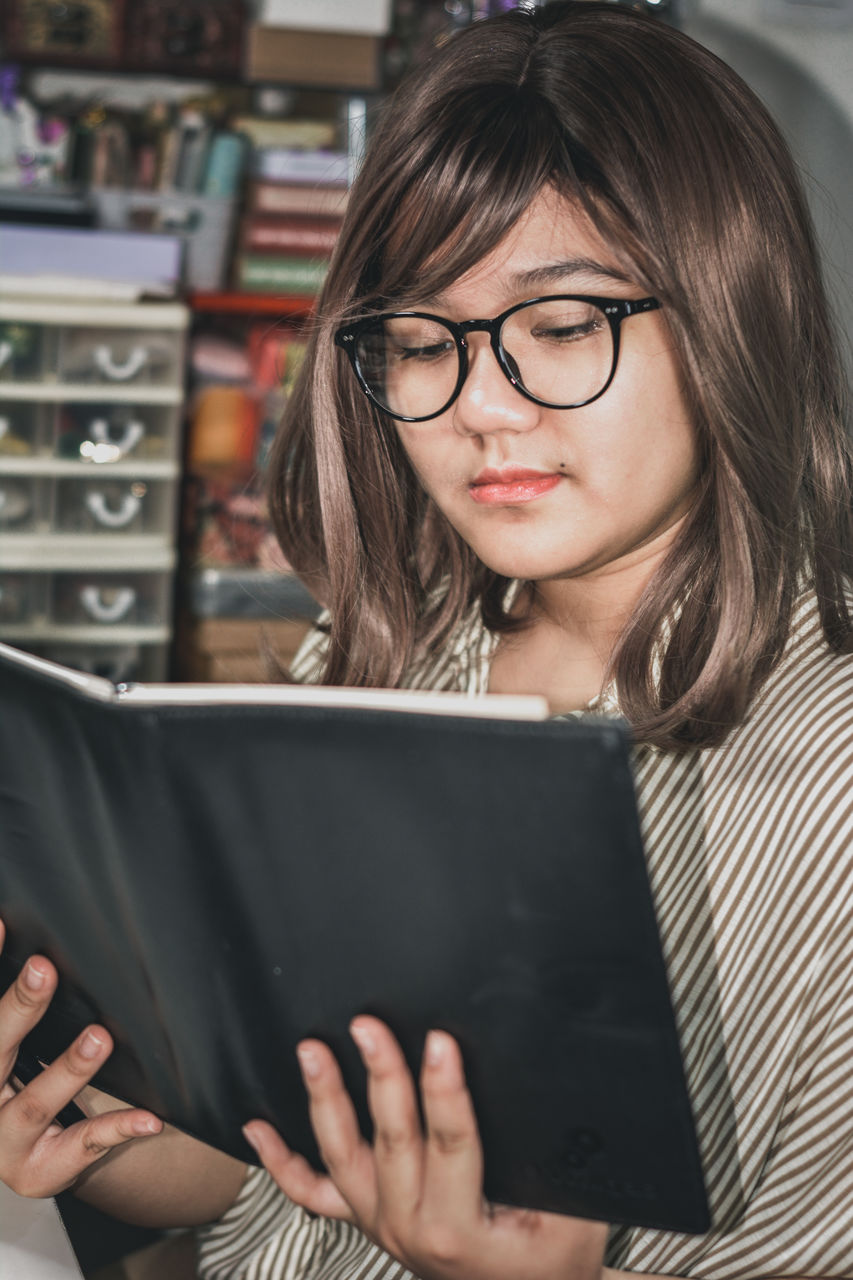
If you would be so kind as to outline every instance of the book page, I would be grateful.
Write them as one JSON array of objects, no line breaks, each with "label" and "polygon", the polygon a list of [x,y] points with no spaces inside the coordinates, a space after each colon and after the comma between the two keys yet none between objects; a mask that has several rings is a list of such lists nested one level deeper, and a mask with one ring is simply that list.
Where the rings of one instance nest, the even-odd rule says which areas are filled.
[{"label": "book page", "polygon": [[117,697],[120,702],[154,705],[216,705],[313,706],[515,720],[544,720],[550,715],[547,700],[537,695],[486,695],[475,697],[462,693],[278,684],[263,685],[201,684],[131,684],[118,687]]},{"label": "book page", "polygon": [[135,683],[114,685],[110,680],[73,669],[0,643],[0,657],[74,688],[96,700],[153,706],[234,705],[259,706],[310,706],[359,710],[374,710],[522,721],[546,720],[550,714],[547,699],[538,695],[484,695],[475,697],[462,693],[415,690],[368,689],[295,684]]},{"label": "book page", "polygon": [[20,1198],[0,1182],[0,1276],[13,1280],[82,1280],[82,1275],[54,1200]]}]

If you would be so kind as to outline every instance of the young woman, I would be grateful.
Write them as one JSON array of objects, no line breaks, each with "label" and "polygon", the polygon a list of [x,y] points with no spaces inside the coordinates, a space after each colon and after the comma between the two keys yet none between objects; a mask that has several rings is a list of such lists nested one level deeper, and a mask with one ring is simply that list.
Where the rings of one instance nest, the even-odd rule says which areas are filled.
[{"label": "young woman", "polygon": [[[138,1125],[160,1128],[152,1116],[114,1111],[61,1133],[48,1122],[109,1051],[103,1030],[85,1061],[79,1044],[23,1091],[6,1086],[0,1111],[0,1175],[26,1194],[48,1194],[76,1179],[83,1193],[137,1219],[220,1220],[202,1233],[199,1274],[211,1278],[599,1278],[605,1269],[705,1278],[853,1275],[853,854],[853,633],[850,610],[852,465],[844,426],[841,378],[807,214],[790,155],[761,105],[728,68],[682,35],[618,5],[577,2],[477,23],[448,44],[395,96],[365,160],[321,303],[308,358],[273,457],[273,504],[283,549],[329,609],[295,665],[296,678],[337,683],[545,693],[555,714],[620,713],[633,725],[644,837],[713,1210],[713,1229],[698,1238],[497,1209],[482,1202],[478,1137],[455,1043],[439,1032],[429,1036],[420,1085],[426,1127],[418,1119],[417,1093],[389,1031],[370,1017],[352,1026],[368,1068],[376,1145],[361,1142],[332,1055],[316,1041],[301,1046],[301,1061],[329,1177],[317,1177],[260,1121],[246,1127],[268,1170],[250,1172],[170,1132],[122,1147]],[[20,1035],[43,1011],[55,978],[46,960],[33,961],[42,988],[28,995],[22,982],[4,998],[0,1020],[0,1072],[8,1076]]]}]

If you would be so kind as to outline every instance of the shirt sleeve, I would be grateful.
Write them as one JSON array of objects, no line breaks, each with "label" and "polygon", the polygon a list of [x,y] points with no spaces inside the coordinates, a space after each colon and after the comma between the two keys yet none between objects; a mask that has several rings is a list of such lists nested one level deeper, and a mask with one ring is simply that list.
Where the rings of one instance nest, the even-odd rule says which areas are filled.
[{"label": "shirt sleeve", "polygon": [[329,612],[324,610],[304,638],[290,666],[290,675],[297,683],[319,684],[325,665],[328,642]]},{"label": "shirt sleeve", "polygon": [[409,1270],[369,1240],[351,1224],[310,1214],[285,1196],[263,1169],[251,1168],[236,1201],[218,1221],[197,1231],[198,1250],[197,1269],[198,1280],[418,1280]]}]

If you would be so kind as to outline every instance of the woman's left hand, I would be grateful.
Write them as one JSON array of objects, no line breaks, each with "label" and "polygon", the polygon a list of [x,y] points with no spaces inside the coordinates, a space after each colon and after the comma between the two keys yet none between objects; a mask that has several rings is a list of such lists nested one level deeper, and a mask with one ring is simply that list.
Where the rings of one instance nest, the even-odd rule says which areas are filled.
[{"label": "woman's left hand", "polygon": [[420,1083],[426,1132],[420,1122],[414,1083],[400,1048],[388,1028],[375,1018],[360,1015],[350,1028],[368,1072],[368,1100],[376,1131],[372,1148],[361,1136],[355,1112],[333,1053],[318,1040],[304,1041],[298,1049],[309,1100],[312,1125],[329,1176],[318,1175],[303,1158],[291,1152],[270,1125],[253,1120],[244,1131],[283,1193],[313,1213],[349,1220],[424,1280],[601,1280],[607,1225],[554,1214],[489,1205],[482,1196],[482,1150],[458,1045],[447,1033],[432,1031],[427,1038]]}]

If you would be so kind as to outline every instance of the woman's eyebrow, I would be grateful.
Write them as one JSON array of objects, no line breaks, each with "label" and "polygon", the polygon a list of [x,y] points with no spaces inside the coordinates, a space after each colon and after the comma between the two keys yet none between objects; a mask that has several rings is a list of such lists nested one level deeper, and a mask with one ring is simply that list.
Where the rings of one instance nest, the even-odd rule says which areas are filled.
[{"label": "woman's eyebrow", "polygon": [[[515,273],[508,280],[510,292],[521,294],[532,288],[555,283],[567,284],[577,277],[601,283],[635,284],[632,278],[615,266],[608,266],[590,258],[578,257],[535,267]],[[418,300],[417,309],[441,311],[444,304],[444,295],[440,293],[429,298]]]},{"label": "woman's eyebrow", "polygon": [[517,288],[523,289],[531,286],[567,280],[577,276],[592,277],[605,281],[624,283],[632,283],[630,277],[616,267],[605,265],[589,258],[574,258],[562,261],[535,267],[515,274],[512,281]]}]

